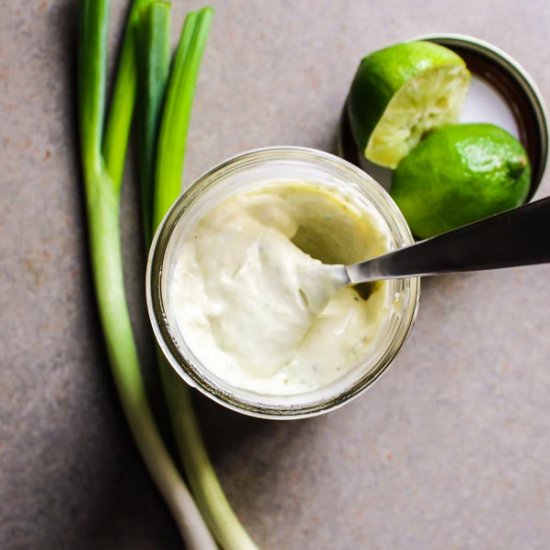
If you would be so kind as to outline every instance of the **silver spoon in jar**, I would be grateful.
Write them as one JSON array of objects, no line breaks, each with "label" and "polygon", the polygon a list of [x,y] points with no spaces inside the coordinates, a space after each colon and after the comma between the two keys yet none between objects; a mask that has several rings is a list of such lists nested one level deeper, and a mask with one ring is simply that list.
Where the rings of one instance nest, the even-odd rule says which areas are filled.
[{"label": "silver spoon in jar", "polygon": [[339,267],[343,271],[342,276],[348,280],[347,284],[365,283],[378,280],[485,270],[546,263],[550,262],[550,197],[548,197],[442,234],[363,262]]}]

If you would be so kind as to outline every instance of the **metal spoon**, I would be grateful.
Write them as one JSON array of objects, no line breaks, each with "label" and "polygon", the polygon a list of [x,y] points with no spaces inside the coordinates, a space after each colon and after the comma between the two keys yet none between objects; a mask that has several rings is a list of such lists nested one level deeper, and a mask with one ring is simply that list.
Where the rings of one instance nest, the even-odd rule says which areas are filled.
[{"label": "metal spoon", "polygon": [[349,284],[363,283],[382,279],[401,278],[494,269],[545,263],[550,262],[550,197],[548,197],[485,219],[366,261],[342,267]]}]

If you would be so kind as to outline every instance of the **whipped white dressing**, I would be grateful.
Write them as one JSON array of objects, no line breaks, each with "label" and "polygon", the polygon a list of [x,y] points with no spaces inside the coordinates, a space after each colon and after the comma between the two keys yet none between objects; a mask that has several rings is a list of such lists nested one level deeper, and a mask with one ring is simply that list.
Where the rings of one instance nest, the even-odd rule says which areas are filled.
[{"label": "whipped white dressing", "polygon": [[301,248],[320,252],[332,261],[351,262],[388,250],[388,239],[369,213],[312,184],[295,183],[267,187],[258,191],[242,193],[220,204],[207,213],[192,229],[183,242],[168,290],[170,307],[181,334],[192,351],[208,369],[234,387],[271,395],[295,394],[320,388],[340,377],[367,353],[386,316],[388,299],[387,283],[378,283],[375,292],[364,301],[353,288],[346,287],[340,266],[326,264],[312,257]]}]

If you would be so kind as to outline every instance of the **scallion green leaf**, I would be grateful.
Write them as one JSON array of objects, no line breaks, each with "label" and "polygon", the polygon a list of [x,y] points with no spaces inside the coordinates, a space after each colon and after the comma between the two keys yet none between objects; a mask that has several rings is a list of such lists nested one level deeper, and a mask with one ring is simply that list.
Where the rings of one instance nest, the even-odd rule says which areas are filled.
[{"label": "scallion green leaf", "polygon": [[110,105],[109,115],[106,125],[102,148],[106,169],[112,180],[117,191],[121,188],[132,117],[135,106],[137,92],[135,40],[135,29],[143,9],[154,0],[133,0],[124,32],[120,56]]},{"label": "scallion green leaf", "polygon": [[181,192],[181,182],[185,153],[185,148],[196,84],[200,63],[207,39],[213,13],[212,8],[204,8],[198,12],[187,15],[178,45],[168,86],[159,137],[159,145],[157,153],[156,184],[153,219],[154,226],[158,225],[167,211]]},{"label": "scallion green leaf", "polygon": [[170,48],[170,4],[163,1],[154,1],[143,10],[136,29],[139,85],[138,101],[139,107],[137,114],[138,122],[138,158],[141,199],[141,207],[144,230],[145,242],[148,247],[152,237],[152,233],[155,167],[157,139],[165,89],[169,74],[171,53]]}]

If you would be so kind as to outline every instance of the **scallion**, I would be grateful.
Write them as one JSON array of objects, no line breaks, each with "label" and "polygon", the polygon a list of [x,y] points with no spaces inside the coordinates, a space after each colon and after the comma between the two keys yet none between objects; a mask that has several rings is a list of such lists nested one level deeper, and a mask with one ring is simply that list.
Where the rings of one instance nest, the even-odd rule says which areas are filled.
[{"label": "scallion", "polygon": [[[186,142],[199,67],[205,46],[213,12],[209,7],[194,13],[188,13],[182,30],[167,89],[158,142],[154,188],[153,233],[168,209],[180,194]],[[193,408],[189,389],[177,376],[159,352],[158,356],[164,391],[171,417],[173,430],[183,464],[194,496],[204,518],[221,546],[229,550],[254,550],[256,546],[239,521],[228,502],[209,459]],[[146,207],[141,214],[146,221],[149,212]],[[140,157],[145,158],[146,151],[140,149]]]},{"label": "scallion", "polygon": [[[97,302],[108,354],[116,386],[127,418],[137,444],[153,478],[166,501],[188,546],[195,549],[215,548],[215,544],[162,441],[151,412],[143,381],[129,317],[124,288],[119,223],[120,184],[107,171],[101,152],[105,98],[107,25],[109,0],[80,0],[79,85],[79,116],[80,146],[84,178],[91,258]],[[111,110],[111,125],[125,132],[131,118],[117,115]],[[126,151],[126,142],[118,144],[112,152],[123,157],[117,160],[121,175]],[[135,90],[137,84],[129,81],[135,77],[128,73],[125,84]]]}]

